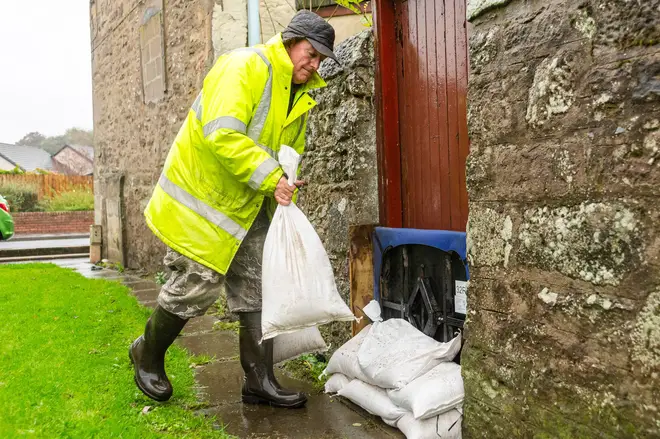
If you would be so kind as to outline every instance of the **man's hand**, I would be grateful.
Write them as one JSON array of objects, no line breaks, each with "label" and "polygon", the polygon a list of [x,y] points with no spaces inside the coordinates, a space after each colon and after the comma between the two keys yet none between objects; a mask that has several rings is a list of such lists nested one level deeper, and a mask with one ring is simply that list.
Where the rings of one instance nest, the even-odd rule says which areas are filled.
[{"label": "man's hand", "polygon": [[287,177],[282,177],[279,181],[275,190],[274,196],[277,202],[281,205],[286,206],[290,204],[296,188],[302,187],[306,182],[299,180],[296,181],[294,186],[289,186]]}]

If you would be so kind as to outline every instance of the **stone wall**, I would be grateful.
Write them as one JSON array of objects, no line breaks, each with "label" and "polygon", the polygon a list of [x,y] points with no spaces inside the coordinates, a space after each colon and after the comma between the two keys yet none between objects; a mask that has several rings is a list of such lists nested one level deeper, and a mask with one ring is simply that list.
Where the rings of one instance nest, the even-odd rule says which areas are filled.
[{"label": "stone wall", "polygon": [[261,32],[262,40],[265,44],[271,37],[280,32],[286,27],[291,19],[295,14],[295,1],[285,0],[260,0],[260,10]]},{"label": "stone wall", "polygon": [[469,44],[471,71],[468,96],[471,149],[467,170],[470,210],[468,241],[471,269],[466,347],[462,359],[466,389],[465,436],[471,438],[551,437],[574,438],[611,437],[658,437],[660,400],[660,142],[660,57],[657,13],[660,1],[588,0],[576,2],[565,0],[468,0],[468,17],[472,24]]},{"label": "stone wall", "polygon": [[164,252],[164,247],[145,225],[143,211],[159,176],[171,144],[184,118],[201,87],[204,76],[213,62],[212,30],[213,0],[167,0],[163,2],[166,90],[162,99],[151,103],[145,103],[141,74],[140,27],[147,11],[145,3],[137,0],[110,1],[106,0],[95,0],[90,3],[92,43],[95,155],[95,222],[104,226],[104,242],[119,247],[114,249],[104,246],[104,258],[111,253],[118,256],[126,267],[156,269]]},{"label": "stone wall", "polygon": [[[370,30],[366,30],[348,39],[338,46],[335,51],[342,65],[338,65],[331,60],[324,61],[319,71],[328,83],[327,88],[315,92],[313,96],[319,105],[312,110],[308,121],[306,151],[302,162],[301,177],[309,183],[301,193],[300,204],[322,239],[333,266],[339,291],[347,302],[349,294],[348,267],[348,226],[359,224],[374,224],[378,222],[378,184],[375,131],[374,86],[374,67],[373,36]],[[350,336],[350,324],[339,323],[322,327],[327,341],[337,348]]]}]

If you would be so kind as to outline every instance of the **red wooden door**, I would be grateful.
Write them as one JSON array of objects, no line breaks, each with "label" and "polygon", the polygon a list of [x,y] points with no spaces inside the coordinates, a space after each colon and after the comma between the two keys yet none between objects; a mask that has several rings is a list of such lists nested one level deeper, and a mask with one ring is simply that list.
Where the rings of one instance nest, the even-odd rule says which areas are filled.
[{"label": "red wooden door", "polygon": [[[381,128],[379,147],[385,175],[381,175],[381,188],[387,225],[416,228],[465,231],[468,209],[465,176],[465,165],[468,148],[466,95],[467,91],[468,63],[465,0],[382,0],[377,3],[377,31],[386,29],[388,19],[394,26],[394,32],[388,35],[386,30],[378,36],[380,93],[389,84],[396,82],[396,97],[390,90],[390,96],[398,100],[398,142],[386,141],[388,126]],[[396,76],[388,79],[388,73],[381,71],[389,66],[396,68]],[[393,165],[393,148],[399,149],[399,160],[397,166]],[[385,113],[379,122],[387,124],[391,115]],[[395,54],[386,49],[393,37]],[[401,221],[397,221],[395,210],[401,212]],[[400,181],[398,185],[391,184],[397,177],[396,172]],[[381,96],[381,107],[384,103],[388,96]]]}]

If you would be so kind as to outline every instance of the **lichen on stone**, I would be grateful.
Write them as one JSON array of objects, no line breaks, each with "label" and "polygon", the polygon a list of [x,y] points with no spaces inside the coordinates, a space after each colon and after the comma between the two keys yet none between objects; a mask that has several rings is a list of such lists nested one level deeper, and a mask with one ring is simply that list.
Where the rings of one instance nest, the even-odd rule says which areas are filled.
[{"label": "lichen on stone", "polygon": [[590,282],[596,285],[618,285],[625,273],[641,259],[643,244],[640,234],[640,223],[635,212],[618,203],[583,203],[578,206],[553,208],[541,207],[525,211],[518,238],[522,243],[518,260],[547,269],[554,269],[568,276]]},{"label": "lichen on stone", "polygon": [[543,290],[538,294],[538,298],[542,300],[545,303],[551,306],[553,306],[557,303],[558,295],[557,293],[549,291],[548,288],[543,288]]},{"label": "lichen on stone", "polygon": [[660,288],[648,295],[645,306],[639,314],[637,318],[634,331],[632,336],[633,342],[633,352],[632,357],[634,361],[638,363],[645,372],[660,369]]},{"label": "lichen on stone", "polygon": [[470,212],[467,229],[467,245],[468,253],[471,263],[476,265],[493,266],[502,264],[507,268],[509,261],[509,257],[512,247],[511,243],[513,235],[513,224],[510,216],[501,214],[491,209],[475,209]]},{"label": "lichen on stone", "polygon": [[570,154],[568,150],[563,149],[558,151],[553,152],[552,156],[553,160],[553,168],[555,169],[555,173],[562,179],[571,184],[573,180],[574,175],[576,174],[575,167],[571,159]]},{"label": "lichen on stone", "polygon": [[473,20],[484,13],[495,8],[507,5],[512,0],[468,0],[467,3],[466,17],[469,22]]},{"label": "lichen on stone", "polygon": [[499,26],[495,26],[486,31],[482,32],[478,31],[471,35],[469,40],[470,56],[470,66],[473,73],[477,73],[495,57],[497,53],[497,46],[495,42],[496,36],[500,31]]},{"label": "lichen on stone", "polygon": [[529,91],[526,119],[529,124],[535,126],[542,126],[555,115],[566,113],[573,103],[575,99],[573,87],[573,75],[569,60],[565,56],[559,56],[545,58],[536,69],[533,84]]},{"label": "lichen on stone", "polygon": [[595,20],[592,18],[586,9],[579,9],[573,20],[573,27],[581,33],[584,37],[589,39],[593,39],[596,33],[597,29]]}]

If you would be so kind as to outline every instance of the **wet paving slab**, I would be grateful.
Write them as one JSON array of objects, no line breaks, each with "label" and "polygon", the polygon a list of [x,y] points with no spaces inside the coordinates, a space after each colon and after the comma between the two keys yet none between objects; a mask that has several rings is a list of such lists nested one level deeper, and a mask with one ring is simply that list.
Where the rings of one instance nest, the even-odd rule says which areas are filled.
[{"label": "wet paving slab", "polygon": [[213,407],[203,412],[216,416],[224,426],[226,431],[241,438],[280,439],[386,439],[404,439],[403,435],[395,429],[386,426],[378,421],[366,418],[338,398],[332,398],[322,394],[311,394],[305,408],[295,409],[285,409],[262,406],[245,405],[240,402]]},{"label": "wet paving slab", "polygon": [[184,328],[182,332],[182,336],[188,336],[201,333],[209,332],[213,330],[213,324],[219,320],[217,317],[210,315],[205,315],[205,316],[194,318],[189,321]]},{"label": "wet paving slab", "polygon": [[[156,301],[158,296],[160,292],[159,286],[153,287],[149,289],[145,289],[137,291],[133,290],[133,294],[141,303],[148,302],[152,302]],[[130,288],[132,286],[126,285]]]},{"label": "wet paving slab", "polygon": [[89,238],[69,238],[65,239],[52,239],[30,240],[20,240],[4,241],[0,242],[0,251],[5,250],[47,249],[50,248],[63,248],[82,247],[89,246]]},{"label": "wet paving slab", "polygon": [[126,286],[131,288],[134,293],[146,290],[151,290],[155,288],[161,289],[159,285],[153,281],[143,279],[136,277],[130,277],[128,278],[124,278],[121,282]]},{"label": "wet paving slab", "polygon": [[[210,406],[219,406],[238,403],[241,403],[241,390],[244,373],[239,359],[234,360],[220,361],[214,361],[206,365],[200,366],[196,368],[196,378],[200,395]],[[285,374],[282,370],[276,367],[275,374],[279,382],[284,388],[307,393],[308,395],[316,392],[309,383],[294,379]]]},{"label": "wet paving slab", "polygon": [[217,361],[207,365],[201,366],[196,368],[196,380],[199,386],[199,393],[201,398],[212,406],[241,403],[241,388],[244,374],[239,360],[230,360],[221,362]]},{"label": "wet paving slab", "polygon": [[186,348],[191,354],[198,355],[208,355],[217,359],[217,360],[237,358],[239,354],[238,343],[238,335],[231,331],[212,331],[212,332],[195,335],[178,337],[179,344]]}]

